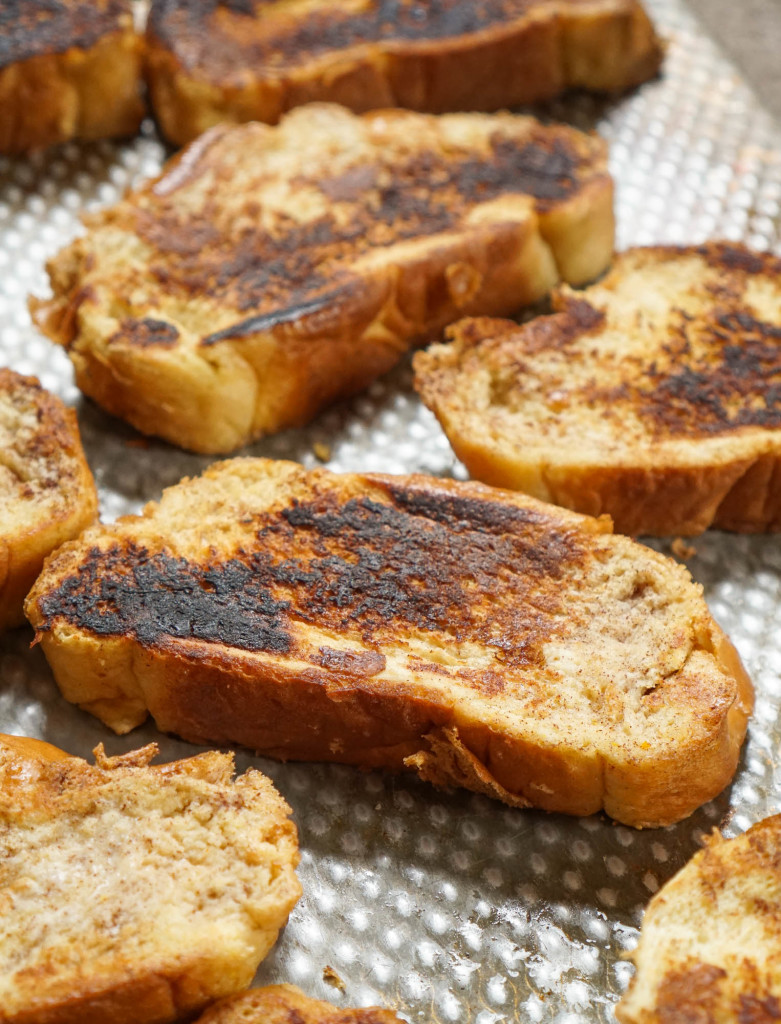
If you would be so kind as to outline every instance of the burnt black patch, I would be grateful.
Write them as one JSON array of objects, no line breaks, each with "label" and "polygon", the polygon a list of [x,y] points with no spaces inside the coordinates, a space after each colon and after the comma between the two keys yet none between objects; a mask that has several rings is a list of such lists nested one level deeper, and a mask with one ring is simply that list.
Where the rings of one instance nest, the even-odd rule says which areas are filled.
[{"label": "burnt black patch", "polygon": [[[358,497],[343,503],[329,492],[254,521],[255,536],[229,558],[202,565],[131,545],[88,553],[79,571],[38,601],[45,631],[58,616],[100,636],[131,635],[146,646],[164,646],[169,638],[196,639],[250,651],[290,652],[295,644],[295,622],[356,637],[376,649],[412,633],[437,633],[444,643],[471,639],[493,650],[497,663],[542,663],[542,644],[566,623],[566,616],[556,617],[562,603],[560,580],[567,566],[584,557],[574,531],[558,530],[544,515],[439,493],[430,497],[401,487],[392,491],[393,505]],[[341,652],[320,651],[322,666],[353,675],[370,675],[382,670],[380,659],[340,666]]]},{"label": "burnt black patch", "polygon": [[77,574],[39,599],[43,630],[50,629],[53,618],[62,617],[99,636],[133,636],[144,646],[161,646],[168,638],[191,639],[219,643],[249,651],[287,652],[292,644],[286,626],[286,603],[271,597],[268,559],[260,552],[247,559],[232,558],[217,566],[199,566],[161,552],[152,554],[132,543],[124,547],[116,546],[106,551],[91,548]]}]

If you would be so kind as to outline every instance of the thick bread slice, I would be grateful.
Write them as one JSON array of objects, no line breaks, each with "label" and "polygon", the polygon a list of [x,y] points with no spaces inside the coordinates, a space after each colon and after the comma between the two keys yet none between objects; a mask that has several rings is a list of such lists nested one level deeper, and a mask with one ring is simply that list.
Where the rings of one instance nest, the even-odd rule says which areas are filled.
[{"label": "thick bread slice", "polygon": [[417,391],[438,417],[454,449],[474,477],[494,485],[518,489],[587,514],[610,514],[617,530],[634,535],[694,535],[710,527],[746,532],[781,530],[781,259],[730,243],[710,243],[698,247],[635,248],[619,255],[605,279],[581,293],[562,288],[553,298],[557,313],[520,326],[506,321],[467,320],[450,328],[451,344],[433,346],[415,358]]},{"label": "thick bread slice", "polygon": [[0,16],[0,152],[14,154],[53,145],[73,138],[90,139],[131,134],[137,130],[145,109],[141,98],[143,38],[134,31],[131,0],[3,0]]},{"label": "thick bread slice", "polygon": [[63,541],[73,538],[97,517],[97,496],[94,482],[82,449],[75,412],[42,388],[36,378],[22,376],[7,369],[0,369],[0,630],[24,623],[23,600],[41,569],[45,557]]},{"label": "thick bread slice", "polygon": [[151,767],[155,745],[111,759],[98,746],[95,766],[39,741],[0,736],[0,1023],[10,1024],[168,1024],[204,1008],[211,1000],[246,988],[301,893],[294,869],[298,860],[296,830],[288,817],[290,810],[268,779],[254,769],[233,780],[233,756],[213,751],[182,761]]},{"label": "thick bread slice", "polygon": [[263,434],[306,422],[329,401],[358,391],[394,365],[413,342],[430,338],[464,312],[509,312],[545,294],[560,278],[582,283],[598,274],[611,259],[613,236],[612,191],[603,141],[565,126],[543,126],[531,118],[504,115],[449,115],[441,118],[391,110],[358,117],[337,106],[314,105],[293,111],[276,129],[257,124],[213,129],[171,163],[159,179],[89,220],[90,231],[50,261],[54,301],[33,304],[39,326],[69,351],[81,390],[140,429],[201,452],[227,452]]},{"label": "thick bread slice", "polygon": [[410,768],[434,783],[462,785],[515,804],[585,815],[601,810],[632,825],[659,825],[679,819],[722,790],[734,772],[752,701],[752,688],[731,645],[714,622],[684,567],[611,531],[609,521],[586,518],[509,492],[421,476],[340,475],[269,460],[235,459],[168,490],[141,515],[91,529],[52,556],[25,605],[63,694],[123,733],[152,713],[159,728],[196,741],[239,742],[273,757],[338,761],[370,767]]},{"label": "thick bread slice", "polygon": [[293,985],[284,984],[255,989],[223,1000],[208,1009],[195,1024],[404,1024],[393,1012],[376,1007],[352,1008],[337,1008],[327,1002],[310,998]]},{"label": "thick bread slice", "polygon": [[276,123],[288,109],[313,100],[337,102],[359,112],[393,105],[436,113],[464,110],[492,110],[547,99],[572,86],[619,93],[657,73],[663,51],[645,12],[637,0],[440,0],[436,4],[393,0],[241,0],[154,0],[148,25],[148,76],[154,108],[165,135],[182,145],[216,123],[255,120]]},{"label": "thick bread slice", "polygon": [[778,915],[781,898],[781,816],[776,815],[757,824],[734,840],[723,840],[717,831],[702,850],[653,898],[645,914],[638,947],[632,955],[638,970],[615,1012],[621,1024],[771,1024],[781,1018],[781,922]]}]

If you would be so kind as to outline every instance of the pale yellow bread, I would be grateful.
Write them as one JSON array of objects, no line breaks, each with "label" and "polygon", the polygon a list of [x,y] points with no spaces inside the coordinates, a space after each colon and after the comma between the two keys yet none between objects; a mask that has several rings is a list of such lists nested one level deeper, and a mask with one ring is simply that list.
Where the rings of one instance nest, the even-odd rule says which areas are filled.
[{"label": "pale yellow bread", "polygon": [[324,760],[413,771],[435,784],[464,786],[510,803],[581,815],[602,810],[630,825],[661,825],[680,819],[721,791],[733,775],[752,703],[752,687],[733,648],[711,617],[700,592],[683,566],[612,532],[609,521],[586,518],[511,492],[422,476],[338,475],[279,461],[235,458],[165,491],[143,514],[91,529],[50,558],[25,608],[64,695],[120,732],[131,730],[151,712],[159,728],[197,742],[240,743],[279,759]]},{"label": "pale yellow bread", "polygon": [[587,514],[610,514],[617,530],[632,535],[693,535],[711,527],[744,532],[781,530],[781,260],[734,243],[711,243],[699,246],[639,248],[620,254],[604,279],[580,293],[563,287],[553,298],[556,313],[519,326],[508,321],[466,320],[449,329],[450,344],[436,345],[415,357],[416,387],[426,404],[435,412],[456,453],[475,478],[494,485],[517,489]]},{"label": "pale yellow bread", "polygon": [[435,337],[447,323],[466,313],[508,313],[543,296],[560,279],[582,284],[598,275],[611,259],[613,240],[612,186],[604,142],[566,126],[544,126],[530,117],[485,114],[433,116],[389,110],[359,117],[338,106],[316,104],[294,110],[278,127],[257,124],[214,128],[166,166],[160,178],[88,220],[88,232],[48,263],[54,299],[31,302],[37,324],[68,350],[82,391],[141,430],[197,451],[228,452],[264,434],[308,422],[325,404],[360,390],[396,363],[412,344]]},{"label": "pale yellow bread", "polygon": [[301,892],[294,870],[298,860],[296,831],[288,817],[290,809],[266,777],[252,769],[234,780],[232,756],[214,751],[181,761],[152,767],[155,745],[111,759],[98,746],[95,766],[38,740],[0,736],[0,1023],[10,1024],[168,1024],[198,1012],[215,999],[246,988]]},{"label": "pale yellow bread", "polygon": [[758,823],[736,839],[724,840],[716,831],[706,845],[652,900],[644,917],[639,944],[633,955],[637,971],[615,1012],[621,1024],[771,1024],[781,1018],[781,816],[776,815]]},{"label": "pale yellow bread", "polygon": [[143,38],[134,31],[131,0],[3,0],[0,16],[0,153],[23,153],[73,139],[93,139],[131,134],[137,130],[145,110],[141,96],[142,80]]},{"label": "pale yellow bread", "polygon": [[41,387],[37,379],[20,375],[7,369],[0,369],[0,630],[24,624],[23,602],[47,555],[62,542],[75,536],[97,517],[97,496],[94,482],[83,452],[75,412]]},{"label": "pale yellow bread", "polygon": [[359,1008],[338,1008],[327,1002],[310,998],[294,985],[280,984],[256,989],[222,1000],[207,1010],[195,1024],[404,1024],[393,1012],[374,1006]]},{"label": "pale yellow bread", "polygon": [[215,123],[257,120],[276,123],[288,109],[314,100],[337,102],[357,111],[397,106],[436,113],[464,110],[493,110],[545,100],[573,86],[611,93],[620,92],[653,76],[659,68],[663,50],[648,17],[638,0],[443,0],[434,4],[405,0],[244,0],[240,3],[208,0],[153,0],[147,31],[149,87],[160,128],[176,144],[188,142]]}]

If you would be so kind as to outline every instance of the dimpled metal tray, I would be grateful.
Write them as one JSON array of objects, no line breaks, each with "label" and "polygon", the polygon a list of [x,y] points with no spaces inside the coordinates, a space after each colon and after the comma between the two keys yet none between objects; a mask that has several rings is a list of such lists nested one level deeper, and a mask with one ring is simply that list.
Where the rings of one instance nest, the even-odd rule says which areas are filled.
[{"label": "dimpled metal tray", "polygon": [[[776,538],[748,538],[712,533],[698,539],[688,567],[705,588],[712,612],[734,640],[758,688],[757,707],[732,788],[677,827],[638,832],[597,816],[582,820],[517,810],[469,793],[442,793],[412,778],[321,765],[281,764],[239,753],[238,767],[256,764],[272,777],[293,808],[301,838],[303,895],[274,951],[261,967],[257,982],[289,981],[341,1005],[384,1004],[413,1022],[608,1022],[633,970],[625,955],[635,944],[644,906],[652,895],[696,851],[704,834],[717,825],[732,836],[781,806],[779,705],[781,701],[781,542]],[[555,103],[545,113],[600,132],[609,140],[617,180],[618,243],[697,242],[716,235],[778,250],[781,194],[781,139],[772,121],[679,0],[648,0],[648,6],[669,46],[663,77],[620,101],[606,103],[582,96]],[[0,362],[34,375],[78,409],[85,446],[99,485],[103,520],[134,511],[184,475],[201,472],[208,460],[157,443],[139,444],[136,433],[79,398],[66,356],[36,332],[26,311],[26,295],[47,292],[43,261],[78,232],[80,213],[115,201],[126,187],[158,171],[166,152],[150,128],[129,144],[70,145],[23,161],[0,160]],[[250,452],[315,464],[317,443],[328,445],[333,470],[421,471],[463,477],[438,426],[411,391],[409,367],[402,367],[353,402],[325,413],[306,431],[288,432],[251,447]],[[166,760],[194,753],[195,747],[157,734],[151,725],[120,739],[61,698],[39,649],[30,649],[31,633],[23,628],[0,637],[0,730],[44,738],[85,757],[99,741],[115,754],[156,739]]]}]

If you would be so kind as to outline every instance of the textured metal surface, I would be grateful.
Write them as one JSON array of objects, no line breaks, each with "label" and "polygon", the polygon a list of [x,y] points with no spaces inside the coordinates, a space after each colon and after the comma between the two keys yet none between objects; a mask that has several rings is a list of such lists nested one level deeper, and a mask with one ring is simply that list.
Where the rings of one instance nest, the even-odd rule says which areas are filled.
[{"label": "textured metal surface", "polygon": [[[294,808],[301,835],[304,895],[275,951],[261,968],[259,981],[286,980],[342,1004],[375,1002],[402,1008],[410,1021],[498,1023],[505,1021],[612,1021],[614,1004],[632,971],[622,954],[635,943],[643,907],[656,889],[695,852],[702,834],[719,824],[731,835],[781,806],[779,705],[781,701],[781,541],[776,538],[742,538],[713,533],[697,540],[691,571],[704,584],[712,610],[735,641],[758,688],[757,710],[733,788],[678,827],[638,833],[598,817],[580,820],[514,810],[468,794],[444,794],[412,779],[335,767],[278,764],[240,754],[240,768],[255,762],[271,775]],[[670,46],[664,77],[626,99],[605,105],[585,98],[553,105],[551,114],[600,131],[612,142],[620,243],[685,242],[720,236],[778,249],[781,190],[781,142],[770,120],[678,0],[647,0]],[[68,146],[32,160],[0,163],[0,359],[19,371],[37,373],[44,384],[78,407],[85,445],[100,486],[103,519],[134,510],[182,476],[199,472],[208,461],[149,441],[79,399],[66,357],[30,327],[25,294],[46,292],[43,261],[76,233],[80,212],[115,200],[126,186],[158,170],[165,151],[150,132],[127,145]],[[309,430],[281,435],[249,450],[315,464],[314,442],[329,444],[333,469],[417,470],[462,475],[435,421],[410,392],[408,369],[403,368],[352,403],[323,415]],[[144,728],[120,740],[61,699],[39,650],[29,650],[30,632],[20,629],[0,639],[0,729],[44,738],[83,756],[102,740],[112,754],[157,738],[167,759],[185,755],[194,749]],[[323,980],[327,965],[345,982],[343,995]]]}]

